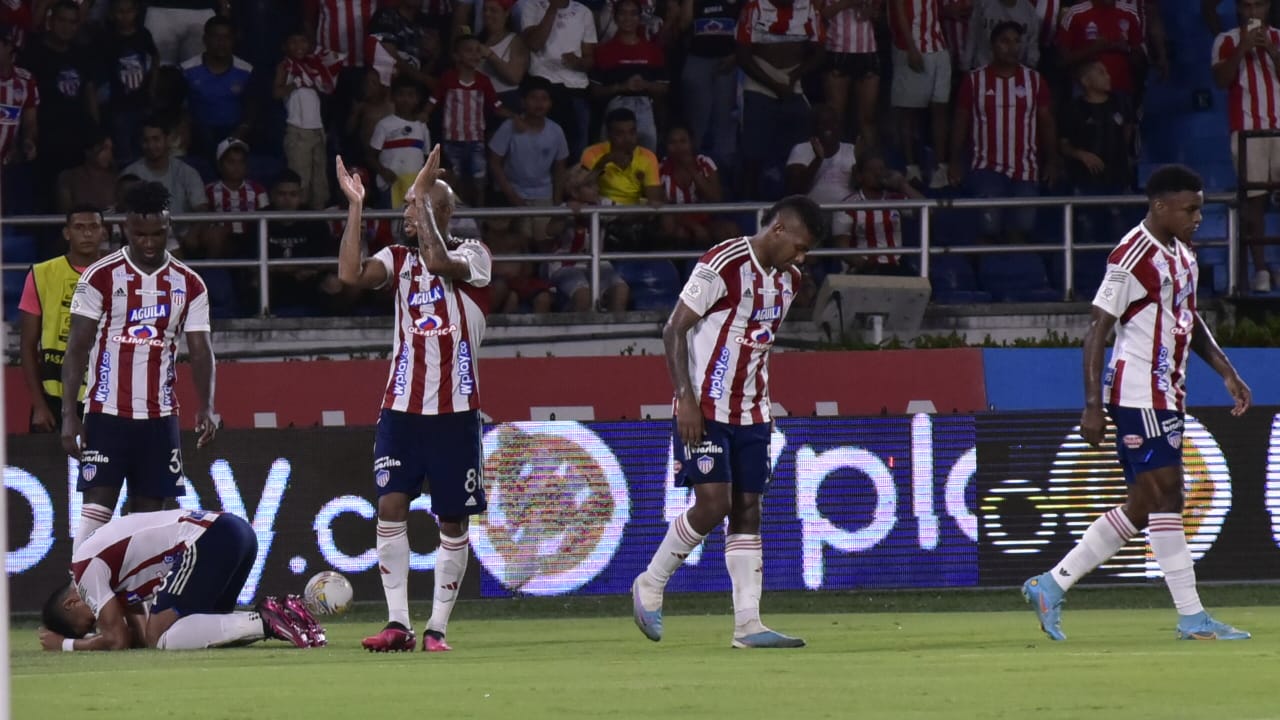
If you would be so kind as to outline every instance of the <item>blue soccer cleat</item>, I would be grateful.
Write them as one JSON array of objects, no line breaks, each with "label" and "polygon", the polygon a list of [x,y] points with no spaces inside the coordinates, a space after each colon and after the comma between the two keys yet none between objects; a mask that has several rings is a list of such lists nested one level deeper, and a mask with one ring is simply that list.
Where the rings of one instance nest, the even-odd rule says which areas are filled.
[{"label": "blue soccer cleat", "polygon": [[1251,638],[1251,634],[1221,622],[1215,620],[1203,611],[1194,615],[1181,617],[1176,630],[1176,637],[1181,640],[1246,640]]},{"label": "blue soccer cleat", "polygon": [[734,648],[752,649],[757,648],[800,648],[806,646],[804,639],[788,636],[766,628],[762,631],[734,638],[731,645]]},{"label": "blue soccer cleat", "polygon": [[1049,638],[1055,641],[1062,641],[1067,638],[1061,629],[1061,609],[1065,593],[1052,577],[1051,573],[1047,572],[1027,580],[1022,587],[1022,593],[1027,602],[1031,604],[1039,620],[1042,629]]},{"label": "blue soccer cleat", "polygon": [[637,577],[632,586],[633,606],[633,616],[636,625],[649,640],[656,642],[662,640],[663,628],[663,620],[661,608],[652,611],[644,608],[640,598],[640,577]]}]

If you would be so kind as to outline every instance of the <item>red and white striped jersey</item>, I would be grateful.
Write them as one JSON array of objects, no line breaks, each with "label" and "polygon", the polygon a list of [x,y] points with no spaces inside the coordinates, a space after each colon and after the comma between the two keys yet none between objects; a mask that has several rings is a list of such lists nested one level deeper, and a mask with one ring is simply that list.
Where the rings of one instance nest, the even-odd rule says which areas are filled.
[{"label": "red and white striped jersey", "polygon": [[743,6],[736,30],[737,42],[743,45],[812,41],[821,42],[824,37],[824,24],[812,0],[797,0],[792,5],[777,6],[768,0],[751,0]]},{"label": "red and white striped jersey", "polygon": [[[269,204],[269,197],[266,188],[257,182],[250,180],[244,181],[239,188],[230,188],[223,180],[205,185],[205,193],[212,212],[248,212],[265,209]],[[241,222],[231,222],[232,233],[245,233],[245,224]]]},{"label": "red and white striped jersey", "polygon": [[[1256,48],[1241,60],[1235,81],[1228,90],[1228,118],[1230,131],[1280,129],[1280,70],[1264,48]],[[1235,53],[1240,41],[1240,28],[1235,28],[1217,36],[1213,46],[1212,55],[1214,64],[1229,60]],[[1267,31],[1272,43],[1280,45],[1280,30],[1270,26]]]},{"label": "red and white striped jersey", "polygon": [[[833,214],[831,233],[832,237],[850,235],[850,247],[863,249],[876,248],[902,248],[901,212],[895,209],[850,209]],[[860,189],[843,199],[841,203],[866,202],[879,202],[906,199],[904,194],[890,192],[882,193],[880,197],[869,197]],[[871,258],[872,262],[882,265],[898,265],[900,255],[878,255]]]},{"label": "red and white striped jersey", "polygon": [[[940,24],[944,39],[953,61],[958,61],[967,45],[970,21],[970,14],[966,13],[963,17],[957,18],[941,17]],[[968,5],[971,14],[972,8],[972,0],[940,0],[940,11],[952,5]]]},{"label": "red and white striped jersey", "polygon": [[1037,12],[1041,19],[1040,42],[1041,46],[1051,46],[1055,41],[1060,25],[1059,18],[1063,11],[1062,0],[1032,0]]},{"label": "red and white striped jersey", "polygon": [[73,293],[70,312],[97,321],[98,330],[90,352],[86,385],[86,412],[107,414],[132,419],[158,418],[177,414],[178,404],[174,391],[178,337],[185,332],[207,332],[211,330],[209,300],[205,284],[196,272],[166,253],[164,264],[148,275],[131,262],[127,246],[87,267]]},{"label": "red and white striped jersey", "polygon": [[81,597],[97,617],[112,598],[119,598],[124,605],[137,605],[153,597],[181,554],[195,543],[222,513],[216,512],[177,510],[133,513],[114,519],[100,527],[87,537],[73,555],[71,569],[72,580]]},{"label": "red and white striped jersey", "polygon": [[771,420],[771,404],[768,387],[768,360],[779,326],[791,306],[801,275],[796,268],[766,271],[755,256],[747,236],[720,242],[701,257],[680,295],[680,301],[701,317],[689,332],[689,372],[705,418],[726,424],[743,425],[767,422]]},{"label": "red and white striped jersey", "polygon": [[1108,404],[1126,407],[1184,411],[1185,379],[1197,309],[1196,298],[1198,267],[1194,251],[1176,240],[1172,248],[1160,242],[1141,224],[1132,230],[1110,254],[1105,278],[1092,303],[1117,318],[1116,339],[1104,381],[1104,397]]},{"label": "red and white striped jersey", "polygon": [[849,54],[877,53],[877,47],[874,22],[870,11],[877,7],[883,10],[884,0],[866,0],[866,6],[845,8],[825,21],[825,46],[828,51]]},{"label": "red and white striped jersey", "polygon": [[989,65],[969,72],[961,84],[958,109],[969,112],[971,120],[972,156],[971,168],[995,171],[1020,181],[1035,182],[1039,181],[1037,110],[1051,107],[1048,85],[1037,71],[1020,65],[1011,77],[1002,77]]},{"label": "red and white striped jersey", "polygon": [[378,5],[378,0],[309,0],[318,4],[318,11],[315,42],[317,48],[345,54],[344,62],[346,66],[361,67],[368,65],[370,58],[367,52],[367,26]]},{"label": "red and white striped jersey", "polygon": [[475,410],[480,407],[477,369],[478,351],[486,328],[492,260],[488,248],[477,240],[464,240],[449,251],[450,256],[470,267],[470,280],[455,281],[429,273],[416,248],[394,245],[379,251],[372,259],[385,267],[395,294],[395,335],[392,362],[381,408],[423,415],[434,415]]},{"label": "red and white striped jersey", "polygon": [[891,22],[894,46],[903,51],[909,49],[908,36],[914,43],[916,48],[923,54],[947,49],[946,41],[942,34],[940,19],[940,0],[900,0],[903,4],[907,28],[902,28]]},{"label": "red and white striped jersey", "polygon": [[15,67],[8,78],[0,78],[0,157],[5,156],[18,140],[22,114],[27,111],[36,109],[40,102],[37,84],[32,75],[25,69]]},{"label": "red and white striped jersey", "polygon": [[502,106],[490,79],[478,71],[471,82],[462,81],[456,69],[450,69],[442,75],[437,85],[435,95],[431,100],[432,106],[442,106],[444,115],[442,126],[443,137],[446,142],[481,142],[485,140],[486,112],[499,110]]},{"label": "red and white striped jersey", "polygon": [[[1065,31],[1069,30],[1074,20],[1081,14],[1093,8],[1092,0],[1082,0],[1070,5],[1070,0],[1068,0],[1068,5],[1059,11],[1058,30]],[[1114,7],[1132,14],[1138,21],[1138,28],[1141,35],[1145,36],[1146,3],[1135,0],[1117,0]],[[1038,5],[1046,0],[1035,0]]]},{"label": "red and white striped jersey", "polygon": [[[660,177],[667,202],[674,204],[694,204],[700,202],[696,192],[696,185],[691,181],[686,184],[681,184],[676,181],[673,166],[669,158],[663,161],[660,167]],[[717,172],[717,167],[712,159],[704,155],[698,154],[695,159],[696,171],[704,177],[710,177]]]}]

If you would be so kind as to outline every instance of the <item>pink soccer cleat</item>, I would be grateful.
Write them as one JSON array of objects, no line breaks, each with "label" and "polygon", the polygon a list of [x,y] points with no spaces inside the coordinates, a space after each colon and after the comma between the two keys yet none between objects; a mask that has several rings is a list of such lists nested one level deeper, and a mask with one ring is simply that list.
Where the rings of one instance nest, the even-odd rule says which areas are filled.
[{"label": "pink soccer cleat", "polygon": [[325,630],[318,622],[300,597],[296,595],[287,595],[284,600],[284,606],[292,615],[301,627],[305,628],[311,647],[327,647],[327,642]]},{"label": "pink soccer cleat", "polygon": [[427,630],[424,637],[423,651],[428,652],[447,652],[452,650],[451,646],[446,643],[444,634],[431,630]]},{"label": "pink soccer cleat", "polygon": [[417,645],[413,632],[399,623],[391,621],[384,629],[374,636],[365,638],[362,642],[362,647],[371,652],[392,652],[413,651]]},{"label": "pink soccer cleat", "polygon": [[274,597],[268,597],[261,602],[257,610],[263,622],[264,634],[269,638],[279,639],[292,643],[295,647],[304,648],[311,646],[311,639],[308,633],[308,627],[299,621],[279,599]]}]

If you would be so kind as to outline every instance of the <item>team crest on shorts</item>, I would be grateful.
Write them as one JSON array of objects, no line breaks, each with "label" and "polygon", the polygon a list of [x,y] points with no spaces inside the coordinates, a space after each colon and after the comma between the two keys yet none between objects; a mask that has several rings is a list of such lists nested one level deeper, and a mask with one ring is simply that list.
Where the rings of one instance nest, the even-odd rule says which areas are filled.
[{"label": "team crest on shorts", "polygon": [[87,482],[92,482],[96,475],[97,469],[95,465],[91,464],[82,465],[82,475],[86,483]]},{"label": "team crest on shorts", "polygon": [[1167,440],[1170,446],[1175,449],[1180,449],[1182,444],[1183,436],[1182,432],[1170,432],[1167,436]]},{"label": "team crest on shorts", "polygon": [[385,487],[388,483],[390,479],[390,471],[383,469],[378,471],[375,475],[375,481],[378,487]]},{"label": "team crest on shorts", "polygon": [[697,458],[697,466],[699,471],[703,474],[709,474],[712,470],[714,466],[714,458],[705,455]]},{"label": "team crest on shorts", "polygon": [[1144,440],[1141,436],[1133,434],[1123,436],[1123,442],[1126,447],[1130,449],[1138,449],[1143,445]]}]

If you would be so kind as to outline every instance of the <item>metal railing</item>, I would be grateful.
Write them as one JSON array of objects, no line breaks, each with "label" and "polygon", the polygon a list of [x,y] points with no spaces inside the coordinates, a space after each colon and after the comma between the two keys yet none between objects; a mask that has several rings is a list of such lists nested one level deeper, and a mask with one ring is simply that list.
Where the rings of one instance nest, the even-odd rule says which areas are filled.
[{"label": "metal railing", "polygon": [[[1074,217],[1076,208],[1123,205],[1144,205],[1149,201],[1143,195],[1120,196],[1077,196],[1025,198],[933,199],[824,204],[825,210],[876,209],[914,210],[919,212],[918,247],[893,248],[890,254],[919,257],[919,275],[929,277],[930,256],[944,254],[1042,253],[1058,251],[1063,254],[1063,301],[1074,300],[1074,254],[1078,251],[1111,250],[1120,238],[1103,238],[1101,242],[1076,242]],[[602,218],[691,214],[755,213],[757,229],[769,203],[722,203],[660,206],[585,206],[578,212],[562,207],[514,208],[459,208],[454,217],[481,220],[489,218],[560,217],[586,215],[590,220],[589,252],[572,254],[543,254],[495,255],[494,262],[589,262],[591,298],[599,298],[602,261],[700,258],[704,251],[604,252],[603,247]],[[976,210],[1055,206],[1062,212],[1062,243],[938,246],[933,243],[933,214],[941,210]],[[175,224],[244,222],[256,224],[258,259],[186,260],[194,268],[256,268],[258,276],[259,314],[266,317],[270,310],[270,269],[292,267],[334,267],[337,258],[269,259],[268,226],[269,221],[321,221],[346,220],[347,212],[339,210],[290,212],[260,211],[237,213],[188,213],[174,216]],[[1197,247],[1228,247],[1228,295],[1236,295],[1238,284],[1238,219],[1234,193],[1207,195],[1205,203],[1227,205],[1226,240],[1197,243]],[[886,248],[817,248],[808,254],[819,258],[886,255]],[[65,222],[61,215],[3,217],[0,224],[18,226],[59,226]],[[365,210],[363,219],[399,219],[403,215],[397,210]],[[27,270],[27,263],[1,263],[0,271]],[[107,222],[123,222],[123,216],[107,216]]]}]

